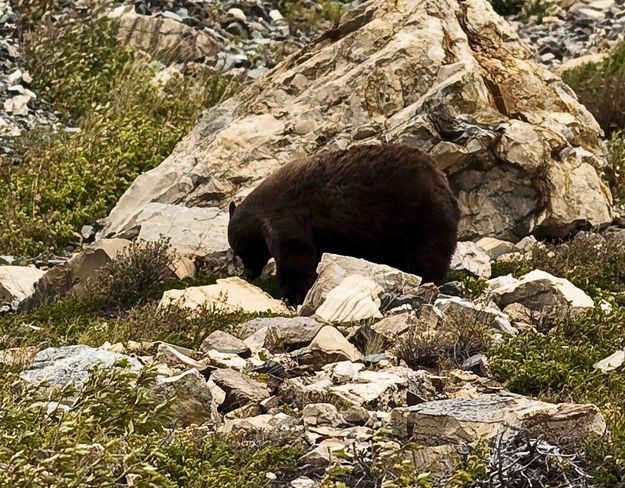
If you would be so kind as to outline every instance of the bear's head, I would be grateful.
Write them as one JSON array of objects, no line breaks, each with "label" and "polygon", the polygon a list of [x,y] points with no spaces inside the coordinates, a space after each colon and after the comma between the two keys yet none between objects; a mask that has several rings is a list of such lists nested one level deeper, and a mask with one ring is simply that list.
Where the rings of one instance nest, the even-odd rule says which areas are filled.
[{"label": "bear's head", "polygon": [[229,208],[230,218],[228,228],[228,241],[236,256],[240,258],[243,263],[245,277],[249,279],[254,279],[260,276],[265,266],[271,257],[265,239],[262,228],[262,224],[257,217],[243,208],[236,206],[232,201]]}]

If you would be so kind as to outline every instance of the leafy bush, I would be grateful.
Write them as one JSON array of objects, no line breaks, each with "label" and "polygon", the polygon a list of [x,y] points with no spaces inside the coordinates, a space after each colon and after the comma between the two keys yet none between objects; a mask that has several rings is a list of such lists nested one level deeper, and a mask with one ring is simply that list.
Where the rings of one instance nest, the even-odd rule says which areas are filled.
[{"label": "leafy bush", "polygon": [[[25,384],[14,374],[0,375],[0,485],[16,487],[61,486],[112,486],[137,476],[147,485],[151,484],[163,486],[166,479],[154,470],[152,463],[159,447],[159,438],[163,431],[161,426],[167,416],[166,405],[151,399],[148,393],[155,376],[154,370],[144,369],[138,376],[121,367],[108,371],[96,370],[76,398],[70,401],[71,388],[67,387],[46,398],[37,388]],[[67,411],[62,408],[46,411],[48,401],[69,405]],[[42,407],[33,406],[42,401]]]},{"label": "leafy bush", "polygon": [[80,226],[105,216],[138,175],[160,163],[170,153],[174,146],[192,127],[203,109],[218,101],[235,86],[215,74],[199,74],[182,78],[177,76],[163,88],[150,83],[156,73],[153,68],[138,60],[116,41],[113,27],[106,21],[84,21],[71,18],[49,28],[53,32],[33,33],[28,41],[29,67],[48,99],[54,101],[69,120],[79,118],[80,131],[72,133],[50,133],[44,130],[27,133],[15,141],[17,159],[0,158],[0,219],[4,224],[0,230],[0,254],[29,255],[58,250],[76,238],[75,232]]},{"label": "leafy bush", "polygon": [[619,130],[612,134],[610,140],[608,140],[608,163],[604,173],[605,178],[610,188],[613,197],[616,204],[621,204],[625,203],[625,133]]},{"label": "leafy bush", "polygon": [[309,33],[321,30],[320,24],[328,24],[328,29],[337,26],[344,12],[343,6],[339,3],[331,0],[321,0],[309,6],[299,0],[282,0],[281,11],[284,15],[285,19],[297,29]]},{"label": "leafy bush", "polygon": [[518,393],[536,396],[549,401],[560,402],[594,402],[605,414],[613,439],[592,439],[587,450],[588,460],[595,472],[599,486],[620,486],[625,479],[625,381],[620,370],[604,373],[593,368],[594,363],[625,347],[625,308],[616,306],[610,314],[598,307],[577,317],[563,316],[550,318],[549,333],[545,335],[533,332],[526,332],[514,337],[510,337],[501,345],[494,348],[489,354],[491,370],[497,379],[504,381],[511,390]]},{"label": "leafy bush", "polygon": [[[267,471],[278,475],[289,472],[302,452],[300,447],[283,439],[248,439],[237,437],[215,437],[199,431],[168,433],[162,427],[171,416],[170,404],[154,399],[150,392],[156,376],[155,369],[145,368],[138,374],[120,366],[107,370],[94,369],[83,389],[77,393],[68,387],[45,396],[39,389],[25,383],[14,373],[0,374],[0,485],[15,487],[79,486],[86,487],[117,486],[190,487],[218,486],[226,488],[268,487]],[[65,408],[47,409],[48,401],[64,404]]]},{"label": "leafy bush", "polygon": [[393,348],[393,353],[399,358],[403,360],[413,369],[428,368],[437,368],[442,369],[458,367],[468,358],[487,349],[488,335],[487,327],[482,322],[479,311],[468,313],[464,316],[450,315],[446,317],[442,328],[431,329],[425,321],[421,321],[413,328],[399,338]]},{"label": "leafy bush", "polygon": [[100,9],[95,9],[87,16],[67,13],[62,16],[62,20],[56,22],[49,16],[30,32],[26,35],[24,41],[24,51],[27,68],[33,77],[33,87],[40,96],[52,104],[61,114],[64,121],[70,124],[76,123],[98,105],[107,99],[112,88],[119,82],[119,78],[128,64],[135,59],[134,53],[117,42],[117,24],[110,19],[102,18]]},{"label": "leafy bush", "polygon": [[146,241],[136,240],[132,242],[108,263],[101,267],[94,278],[89,284],[90,292],[108,305],[119,308],[135,303],[138,296],[151,288],[168,280],[172,280],[175,276],[172,270],[174,265],[175,257],[168,239],[161,238],[157,241]]},{"label": "leafy bush", "polygon": [[625,128],[625,42],[621,42],[613,50],[606,59],[598,63],[587,63],[563,73],[562,78],[576,93],[580,101],[594,116],[606,133],[619,128]]}]

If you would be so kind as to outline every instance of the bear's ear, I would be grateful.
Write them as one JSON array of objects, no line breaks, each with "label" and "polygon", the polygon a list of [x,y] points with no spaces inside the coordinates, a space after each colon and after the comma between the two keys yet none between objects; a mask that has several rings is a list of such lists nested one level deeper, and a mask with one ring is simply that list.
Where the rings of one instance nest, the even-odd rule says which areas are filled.
[{"label": "bear's ear", "polygon": [[236,209],[236,205],[234,201],[231,201],[229,205],[229,214],[231,218]]}]

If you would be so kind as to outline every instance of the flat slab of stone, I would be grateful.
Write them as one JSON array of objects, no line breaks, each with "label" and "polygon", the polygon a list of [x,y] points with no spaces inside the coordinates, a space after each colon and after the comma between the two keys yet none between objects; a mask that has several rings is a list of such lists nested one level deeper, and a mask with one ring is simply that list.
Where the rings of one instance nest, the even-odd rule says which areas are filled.
[{"label": "flat slab of stone", "polygon": [[36,354],[30,368],[19,374],[27,382],[36,383],[47,382],[50,388],[56,387],[60,388],[71,383],[79,390],[89,378],[91,369],[97,366],[104,368],[111,368],[113,364],[122,359],[128,362],[131,371],[140,371],[142,366],[137,359],[103,349],[94,348],[84,345],[74,345],[55,348],[48,348],[41,351]]},{"label": "flat slab of stone", "polygon": [[251,346],[263,347],[273,353],[282,352],[287,352],[302,348],[310,344],[319,331],[325,325],[312,318],[306,317],[273,317],[271,318],[261,318],[253,319],[237,326],[237,330],[240,336],[245,337],[245,342]]},{"label": "flat slab of stone", "polygon": [[501,436],[505,439],[522,429],[527,429],[532,437],[542,437],[548,442],[560,446],[578,446],[591,434],[603,435],[606,430],[606,424],[598,408],[591,404],[553,404],[540,401],[506,392],[495,394],[488,394],[472,398],[456,398],[448,400],[432,401],[409,407],[394,408],[391,413],[390,425],[395,435],[403,440],[411,440],[427,446],[476,442],[482,437],[489,439]]},{"label": "flat slab of stone", "polygon": [[282,301],[274,299],[268,294],[259,288],[237,277],[218,279],[216,284],[196,287],[191,287],[181,290],[169,290],[164,293],[159,306],[167,306],[173,304],[183,307],[193,309],[203,306],[216,309],[230,311],[259,312],[270,312],[282,314],[290,314],[291,312]]}]

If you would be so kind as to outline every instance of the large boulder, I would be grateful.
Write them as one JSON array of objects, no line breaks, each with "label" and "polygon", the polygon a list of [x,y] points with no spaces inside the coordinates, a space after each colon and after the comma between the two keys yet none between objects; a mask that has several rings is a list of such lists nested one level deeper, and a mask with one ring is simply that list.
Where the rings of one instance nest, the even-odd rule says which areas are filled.
[{"label": "large boulder", "polygon": [[[532,232],[542,235],[561,236],[580,224],[606,224],[610,219],[610,192],[601,182],[597,172],[604,166],[606,151],[598,124],[561,79],[535,63],[530,48],[520,40],[513,28],[493,11],[487,0],[373,0],[357,6],[342,18],[340,25],[283,62],[239,94],[208,110],[195,128],[161,165],[140,176],[122,197],[109,216],[101,235],[117,235],[135,226],[138,217],[151,202],[197,206],[215,206],[224,211],[231,199],[240,199],[269,174],[294,158],[314,154],[322,150],[375,142],[405,142],[428,151],[447,174],[459,199],[462,215],[460,238],[465,240],[486,235],[513,240]],[[223,224],[217,221],[214,232],[223,232]]]},{"label": "large boulder", "polygon": [[591,404],[552,404],[505,392],[488,394],[474,398],[460,398],[428,402],[413,406],[396,408],[391,412],[390,425],[395,435],[404,441],[409,439],[424,445],[435,445],[456,444],[460,442],[475,442],[482,438],[490,439],[497,438],[508,439],[521,430],[528,430],[531,437],[544,437],[548,442],[561,446],[570,446],[579,447],[589,435],[603,435],[606,431],[605,421],[597,407]]}]

